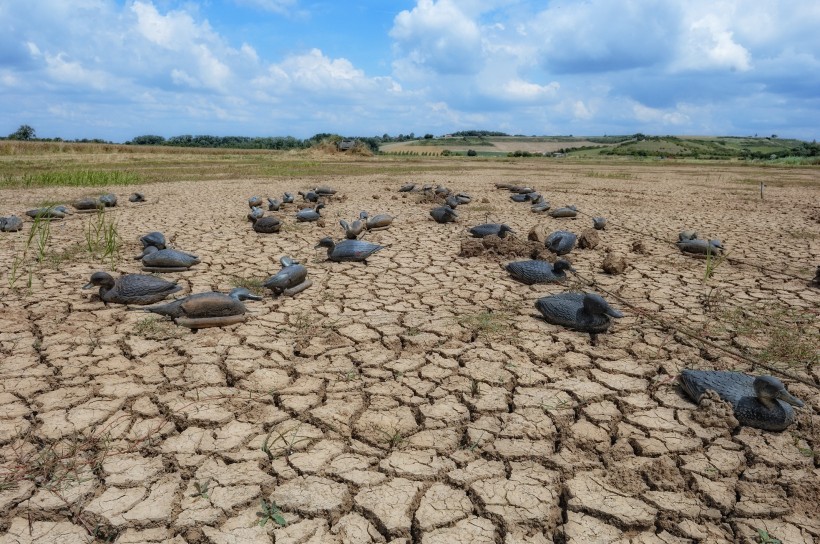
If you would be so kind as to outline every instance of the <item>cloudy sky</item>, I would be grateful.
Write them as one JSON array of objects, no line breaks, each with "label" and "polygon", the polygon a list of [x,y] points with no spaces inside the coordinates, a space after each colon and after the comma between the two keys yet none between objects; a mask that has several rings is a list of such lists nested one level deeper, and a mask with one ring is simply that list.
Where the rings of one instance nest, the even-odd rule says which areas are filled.
[{"label": "cloudy sky", "polygon": [[320,132],[360,135],[444,133],[470,129],[498,130],[514,134],[662,134],[779,135],[812,140],[820,133],[820,2],[813,0],[97,0],[3,0],[0,9],[0,134],[9,134],[25,123],[35,127],[38,137],[91,138],[125,141],[142,134],[195,134],[308,137]]}]

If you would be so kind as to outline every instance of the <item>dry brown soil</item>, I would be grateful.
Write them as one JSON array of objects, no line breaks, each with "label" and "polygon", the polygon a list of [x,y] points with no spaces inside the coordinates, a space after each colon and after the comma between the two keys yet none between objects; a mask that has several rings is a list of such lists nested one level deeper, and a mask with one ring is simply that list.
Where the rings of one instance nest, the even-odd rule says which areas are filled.
[{"label": "dry brown soil", "polygon": [[[729,348],[753,348],[732,330],[720,329],[721,310],[781,304],[795,312],[817,312],[820,291],[805,286],[820,258],[820,171],[688,166],[577,165],[534,162],[519,164],[489,163],[436,173],[155,184],[141,187],[149,202],[128,204],[129,189],[118,189],[121,205],[114,210],[127,257],[137,251],[139,235],[161,229],[177,248],[197,253],[204,262],[186,273],[168,274],[190,292],[230,289],[240,278],[260,280],[278,271],[283,253],[305,262],[315,285],[297,297],[246,303],[251,313],[246,323],[194,333],[115,304],[107,306],[81,287],[104,264],[79,256],[52,267],[34,268],[31,287],[8,288],[7,274],[29,231],[0,234],[0,421],[0,543],[47,542],[329,543],[406,542],[433,543],[758,542],[763,534],[791,544],[820,540],[820,392],[820,367],[791,369],[816,387],[785,379],[791,392],[806,402],[795,424],[782,434],[735,426],[725,406],[709,398],[699,409],[680,393],[674,377],[683,368],[752,370],[750,365],[674,330],[685,326]],[[574,204],[583,212],[610,218],[598,247],[569,254],[575,268],[625,314],[593,347],[588,336],[549,325],[535,315],[534,300],[569,287],[520,285],[508,277],[498,256],[459,257],[466,227],[489,220],[506,221],[523,237],[536,224],[578,233],[592,225],[588,216],[562,220],[534,214],[493,187],[494,182],[524,183],[541,190],[554,206]],[[294,210],[280,213],[286,225],[278,235],[256,235],[245,218],[249,195],[279,195],[320,183],[333,184],[347,198],[328,205],[326,226],[294,223]],[[365,265],[329,263],[314,244],[325,235],[339,236],[338,218],[353,219],[361,209],[398,215],[391,229],[365,237],[388,246]],[[440,225],[429,220],[430,205],[395,192],[404,182],[441,183],[476,197],[460,210],[461,223]],[[670,243],[684,227],[722,240],[732,256],[773,270],[724,261],[704,282],[705,261],[684,256]],[[80,188],[0,192],[1,214],[20,213],[39,200],[74,198],[89,191]],[[87,217],[74,216],[52,225],[52,251],[81,242]],[[607,249],[625,256],[630,266],[619,276],[600,271]],[[257,516],[262,498],[279,506],[287,526]],[[138,263],[124,258],[116,272],[138,272]],[[771,182],[764,202],[756,195],[758,179]]]}]

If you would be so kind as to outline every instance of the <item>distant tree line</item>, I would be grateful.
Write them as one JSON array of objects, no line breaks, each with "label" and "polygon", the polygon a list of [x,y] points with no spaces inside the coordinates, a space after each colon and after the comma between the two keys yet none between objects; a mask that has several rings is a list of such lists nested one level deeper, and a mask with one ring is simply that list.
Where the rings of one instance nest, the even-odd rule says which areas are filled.
[{"label": "distant tree line", "polygon": [[509,134],[502,132],[493,131],[477,130],[470,130],[466,131],[462,131],[451,133],[451,136],[458,137],[508,137]]}]

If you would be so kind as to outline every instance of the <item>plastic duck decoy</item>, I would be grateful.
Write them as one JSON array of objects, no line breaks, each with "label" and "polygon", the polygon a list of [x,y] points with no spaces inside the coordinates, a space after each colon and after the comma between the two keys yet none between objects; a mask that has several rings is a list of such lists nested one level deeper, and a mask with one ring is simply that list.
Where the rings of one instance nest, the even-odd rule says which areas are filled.
[{"label": "plastic duck decoy", "polygon": [[577,236],[571,232],[559,230],[552,233],[545,239],[545,246],[549,251],[558,255],[565,255],[571,252],[575,246],[577,241]]},{"label": "plastic duck decoy", "polygon": [[572,218],[577,216],[577,208],[573,205],[564,207],[553,210],[548,213],[551,217],[556,218]]},{"label": "plastic duck decoy", "polygon": [[143,194],[138,192],[136,192],[129,196],[129,201],[133,203],[138,203],[145,202],[145,198]]},{"label": "plastic duck decoy", "polygon": [[14,215],[7,217],[0,217],[0,231],[5,232],[17,232],[23,228],[23,221],[18,217]]},{"label": "plastic duck decoy", "polygon": [[592,218],[593,222],[593,226],[595,230],[604,230],[607,222],[607,219],[603,217],[594,217]]},{"label": "plastic duck decoy", "polygon": [[792,406],[803,407],[804,403],[790,394],[780,380],[771,376],[753,376],[738,372],[691,370],[686,369],[681,372],[680,381],[682,388],[694,402],[699,403],[701,396],[708,390],[714,390],[721,399],[731,404],[736,418],[740,424],[771,431],[783,431],[794,421],[794,412]]},{"label": "plastic duck decoy", "polygon": [[279,232],[283,223],[278,218],[270,216],[253,219],[253,230],[258,233],[270,234]]},{"label": "plastic duck decoy", "polygon": [[158,249],[166,249],[166,239],[163,233],[157,231],[153,231],[141,237],[140,241],[145,249],[150,246],[156,247]]},{"label": "plastic duck decoy", "polygon": [[174,293],[179,292],[183,288],[175,283],[151,275],[135,274],[129,274],[123,275],[116,279],[106,272],[99,271],[92,274],[89,282],[82,289],[90,289],[96,286],[99,287],[99,297],[106,303],[137,304],[151,304],[159,301]]},{"label": "plastic duck decoy", "polygon": [[430,211],[430,214],[437,223],[441,223],[456,222],[458,218],[458,215],[455,210],[454,210],[448,206],[441,206],[434,209]]},{"label": "plastic duck decoy", "polygon": [[90,197],[85,198],[81,198],[73,203],[73,207],[80,212],[97,211],[105,205],[97,199]]},{"label": "plastic duck decoy", "polygon": [[407,184],[405,184],[401,186],[398,192],[411,192],[415,189],[416,185],[417,184],[411,183]]},{"label": "plastic duck decoy", "polygon": [[251,209],[255,208],[260,207],[263,205],[263,201],[262,197],[258,196],[253,196],[248,199],[248,204]]},{"label": "plastic duck decoy", "polygon": [[538,299],[535,304],[536,307],[548,323],[563,326],[570,329],[589,333],[593,346],[597,341],[597,334],[607,331],[611,324],[611,318],[622,318],[623,314],[609,306],[605,299],[596,293],[582,293],[568,292],[548,296]]},{"label": "plastic duck decoy", "polygon": [[253,207],[250,211],[247,216],[248,220],[249,221],[253,222],[263,217],[264,216],[264,212],[263,208],[259,207]]},{"label": "plastic duck decoy", "polygon": [[152,272],[181,272],[186,271],[191,267],[201,262],[199,258],[195,255],[174,249],[158,249],[153,246],[148,246],[144,248],[143,253],[135,258],[142,261],[142,270]]},{"label": "plastic duck decoy", "polygon": [[243,303],[244,300],[262,300],[262,297],[253,294],[245,288],[240,287],[234,289],[228,294],[212,292],[193,294],[166,304],[143,308],[144,311],[166,316],[172,319],[176,324],[193,329],[227,326],[245,321],[246,308]]},{"label": "plastic duck decoy", "polygon": [[282,203],[285,204],[290,204],[294,202],[294,197],[291,193],[287,192],[286,191],[283,195]]},{"label": "plastic duck decoy", "polygon": [[30,217],[48,220],[57,219],[63,219],[67,215],[71,215],[72,213],[65,205],[53,206],[43,207],[26,211],[25,214]]},{"label": "plastic duck decoy", "polygon": [[317,221],[321,218],[320,211],[324,206],[324,204],[320,203],[312,208],[304,208],[298,211],[296,215],[296,222],[313,222]]},{"label": "plastic duck decoy", "polygon": [[363,211],[360,214],[360,219],[366,220],[365,227],[368,231],[375,230],[380,230],[387,229],[392,223],[395,218],[396,217],[389,214],[379,214],[372,217],[368,216],[367,212]]},{"label": "plastic duck decoy", "polygon": [[565,281],[568,277],[566,271],[576,272],[569,262],[563,259],[559,259],[554,264],[543,260],[531,260],[511,262],[504,267],[516,281],[529,285],[543,283],[552,283]]},{"label": "plastic duck decoy", "polygon": [[714,255],[720,254],[724,249],[720,240],[714,239],[710,240],[694,239],[679,241],[676,244],[681,251],[685,253],[689,253],[701,255],[705,255],[709,254]]},{"label": "plastic duck decoy", "polygon": [[364,220],[358,219],[351,224],[344,220],[340,220],[339,223],[344,231],[346,238],[352,240],[357,239],[360,234],[364,231],[365,227]]},{"label": "plastic duck decoy", "polygon": [[279,261],[283,268],[277,273],[264,281],[263,286],[273,291],[273,295],[279,295],[292,296],[301,292],[308,288],[313,284],[312,280],[307,278],[307,271],[306,267],[287,256],[282,256]]},{"label": "plastic duck decoy", "polygon": [[117,204],[117,199],[116,195],[112,193],[108,193],[100,196],[98,201],[106,207],[115,207]]},{"label": "plastic duck decoy", "polygon": [[318,242],[316,248],[323,247],[327,249],[328,260],[339,262],[362,262],[366,264],[366,260],[368,257],[384,248],[383,246],[360,240],[346,240],[336,243],[329,237],[325,237]]},{"label": "plastic duck decoy", "polygon": [[488,224],[482,224],[469,228],[468,231],[474,238],[482,238],[493,235],[497,236],[500,238],[506,238],[508,232],[514,234],[514,232],[507,224],[496,224],[490,223]]},{"label": "plastic duck decoy", "polygon": [[282,203],[277,199],[273,199],[269,197],[267,198],[268,204],[268,211],[279,211],[280,208]]}]

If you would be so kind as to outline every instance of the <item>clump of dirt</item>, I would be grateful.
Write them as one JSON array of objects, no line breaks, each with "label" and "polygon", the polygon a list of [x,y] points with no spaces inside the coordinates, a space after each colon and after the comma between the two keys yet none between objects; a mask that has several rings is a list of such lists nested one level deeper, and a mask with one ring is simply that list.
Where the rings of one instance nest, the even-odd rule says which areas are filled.
[{"label": "clump of dirt", "polygon": [[377,200],[381,199],[379,198],[381,197],[377,194],[373,194],[372,197],[372,199]]},{"label": "clump of dirt", "polygon": [[608,467],[607,474],[607,480],[620,490],[631,495],[638,495],[648,490],[649,488],[639,472],[632,466],[620,463],[615,463]]},{"label": "clump of dirt", "polygon": [[593,249],[600,244],[600,237],[598,233],[595,229],[585,229],[578,238],[578,246],[582,249]]},{"label": "clump of dirt", "polygon": [[648,254],[648,251],[643,241],[644,240],[637,240],[632,243],[631,248],[632,252],[645,255]]},{"label": "clump of dirt", "polygon": [[492,235],[477,239],[468,238],[462,241],[459,256],[464,257],[476,257],[480,256],[489,257],[519,258],[542,259],[553,263],[555,258],[542,244],[536,241],[526,241],[510,236],[502,238]]},{"label": "clump of dirt", "polygon": [[607,274],[616,275],[623,273],[626,269],[628,265],[626,258],[622,255],[617,253],[607,253],[607,254],[602,264],[602,268]]},{"label": "clump of dirt", "polygon": [[541,244],[545,243],[546,239],[549,234],[544,226],[536,225],[529,231],[528,236],[528,240],[533,241],[539,242]]},{"label": "clump of dirt", "polygon": [[686,488],[686,484],[683,475],[673,459],[667,456],[661,456],[643,467],[641,472],[646,480],[650,485],[659,490],[671,491],[675,491]]},{"label": "clump of dirt", "polygon": [[480,202],[486,204],[490,203],[490,200],[488,198],[484,197],[483,196]]},{"label": "clump of dirt", "polygon": [[729,431],[740,424],[734,416],[733,409],[730,403],[722,400],[717,393],[711,390],[707,390],[700,398],[698,409],[692,413],[692,419],[704,427],[725,428]]}]

